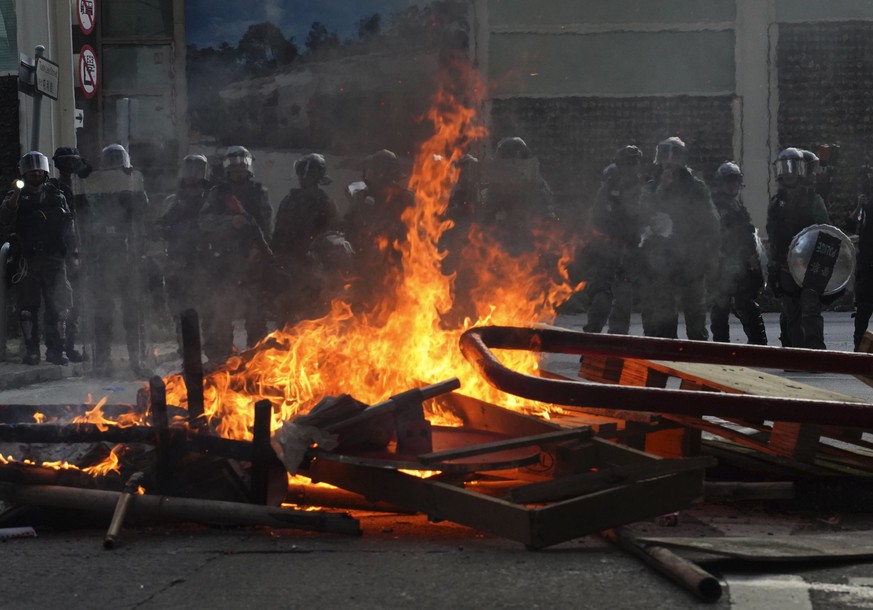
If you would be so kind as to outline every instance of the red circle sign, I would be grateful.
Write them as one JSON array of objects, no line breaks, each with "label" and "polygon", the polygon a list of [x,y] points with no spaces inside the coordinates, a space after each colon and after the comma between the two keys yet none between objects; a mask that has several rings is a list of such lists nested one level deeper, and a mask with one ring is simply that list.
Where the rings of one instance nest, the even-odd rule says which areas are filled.
[{"label": "red circle sign", "polygon": [[77,17],[80,28],[85,35],[91,34],[94,30],[96,13],[96,4],[97,0],[77,0]]},{"label": "red circle sign", "polygon": [[81,90],[86,98],[91,98],[96,94],[99,82],[98,63],[96,55],[92,47],[88,45],[84,45],[81,50],[79,56],[79,82]]}]

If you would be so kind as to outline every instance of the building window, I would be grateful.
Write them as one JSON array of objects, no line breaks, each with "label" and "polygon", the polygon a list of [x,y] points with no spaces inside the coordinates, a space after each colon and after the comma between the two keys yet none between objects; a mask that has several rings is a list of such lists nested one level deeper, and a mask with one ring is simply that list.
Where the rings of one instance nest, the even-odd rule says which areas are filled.
[{"label": "building window", "polygon": [[6,72],[13,71],[17,72],[19,61],[17,45],[17,24],[14,4],[14,0],[0,0],[0,72]]},{"label": "building window", "polygon": [[102,24],[104,37],[111,38],[172,37],[173,31],[173,0],[113,0],[101,4],[103,15]]}]

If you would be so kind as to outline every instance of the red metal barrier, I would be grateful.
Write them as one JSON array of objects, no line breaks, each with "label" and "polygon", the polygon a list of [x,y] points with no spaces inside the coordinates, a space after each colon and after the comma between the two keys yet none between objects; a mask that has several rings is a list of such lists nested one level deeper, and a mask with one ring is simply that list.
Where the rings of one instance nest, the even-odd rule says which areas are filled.
[{"label": "red metal barrier", "polygon": [[858,402],[843,402],[600,384],[586,381],[553,380],[512,371],[500,363],[490,349],[503,349],[609,357],[646,359],[830,372],[858,375],[873,375],[873,355],[856,353],[785,348],[588,333],[544,328],[493,327],[470,328],[460,339],[460,347],[465,356],[493,386],[508,393],[544,403],[701,416],[808,423],[828,425],[873,428],[873,404]]}]

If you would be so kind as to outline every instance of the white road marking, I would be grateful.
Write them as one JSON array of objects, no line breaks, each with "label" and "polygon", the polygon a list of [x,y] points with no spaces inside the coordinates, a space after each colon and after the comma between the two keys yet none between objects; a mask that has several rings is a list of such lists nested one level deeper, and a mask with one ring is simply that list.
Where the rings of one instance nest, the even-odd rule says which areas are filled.
[{"label": "white road marking", "polygon": [[806,582],[802,577],[794,575],[733,575],[726,578],[731,606],[739,610],[801,610],[813,608],[810,597],[810,591],[829,593],[838,596],[834,601],[850,607],[873,609],[873,578],[867,577],[849,578],[849,584]]}]

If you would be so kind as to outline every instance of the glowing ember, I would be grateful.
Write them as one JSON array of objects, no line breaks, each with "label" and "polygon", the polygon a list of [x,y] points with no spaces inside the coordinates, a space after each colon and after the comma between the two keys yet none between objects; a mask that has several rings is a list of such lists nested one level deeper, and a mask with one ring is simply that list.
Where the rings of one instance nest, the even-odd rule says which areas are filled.
[{"label": "glowing ember", "polygon": [[45,414],[38,412],[33,413],[33,418],[36,423],[44,423],[45,419]]},{"label": "glowing ember", "polygon": [[[476,122],[477,99],[465,106],[446,87],[438,93],[427,119],[434,125],[434,135],[420,147],[408,185],[418,203],[403,214],[410,235],[405,243],[384,243],[402,253],[403,275],[397,294],[370,315],[353,314],[347,302],[333,301],[330,313],[321,319],[301,322],[277,331],[245,356],[231,357],[223,368],[205,378],[205,414],[221,436],[248,440],[253,422],[253,403],[266,397],[274,404],[274,427],[308,409],[323,396],[344,393],[371,404],[407,388],[455,377],[462,379],[462,393],[514,408],[547,412],[547,405],[536,406],[496,391],[477,375],[458,350],[459,334],[475,324],[529,324],[553,318],[554,307],[565,300],[576,288],[541,272],[537,255],[514,256],[504,253],[483,229],[474,226],[462,260],[478,275],[473,295],[476,319],[467,319],[456,328],[446,329],[444,315],[452,308],[454,276],[443,275],[439,265],[445,254],[436,246],[443,233],[453,225],[442,217],[460,170],[454,163],[487,134]],[[538,246],[561,260],[559,266],[569,261],[569,239],[541,232],[532,236]],[[502,355],[504,363],[528,374],[537,371],[537,358],[531,353],[508,352]],[[167,399],[170,404],[187,406],[186,391],[181,375],[167,378]],[[482,89],[475,80],[474,92]]]}]

